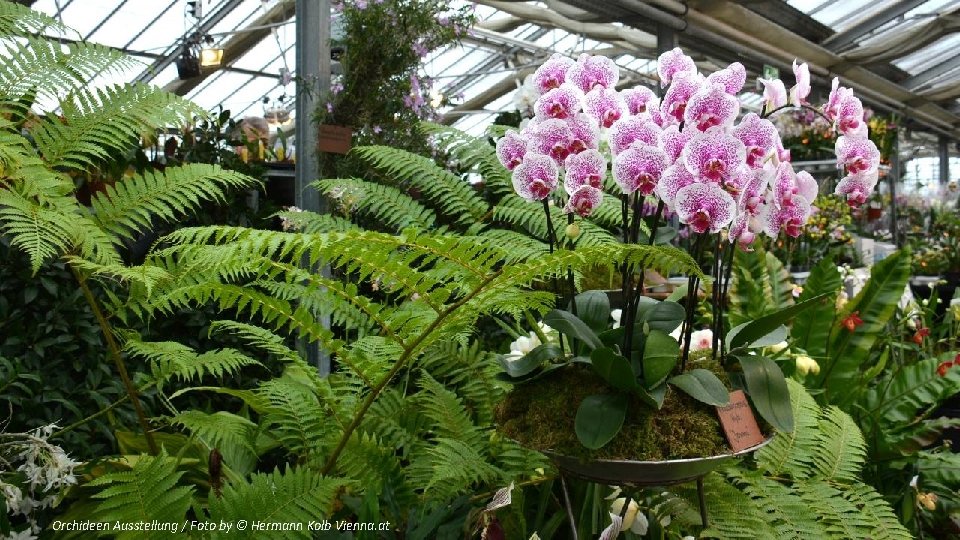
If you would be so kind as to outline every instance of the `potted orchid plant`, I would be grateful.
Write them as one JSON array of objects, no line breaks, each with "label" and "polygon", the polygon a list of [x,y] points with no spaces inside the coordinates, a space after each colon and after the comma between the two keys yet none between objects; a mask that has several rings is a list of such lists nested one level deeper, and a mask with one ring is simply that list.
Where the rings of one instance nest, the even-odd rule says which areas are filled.
[{"label": "potted orchid plant", "polygon": [[[610,58],[583,54],[576,60],[556,54],[537,69],[533,81],[538,97],[534,104],[535,117],[520,131],[509,131],[496,143],[499,160],[511,173],[516,194],[544,207],[552,251],[557,241],[549,207],[561,206],[568,218],[568,249],[575,249],[576,223],[607,205],[620,205],[622,242],[655,245],[665,212],[672,212],[690,235],[690,253],[703,271],[689,276],[686,287],[661,302],[641,295],[644,269],[631,264],[619,267],[624,307],[612,319],[607,296],[597,291],[565,294],[560,307],[547,314],[510,354],[500,358],[507,378],[518,384],[502,408],[499,421],[506,434],[537,449],[584,456],[634,459],[694,457],[699,450],[683,445],[657,449],[641,441],[634,445],[610,444],[619,436],[635,439],[656,436],[647,430],[660,414],[682,423],[728,403],[731,387],[744,389],[760,416],[774,429],[792,431],[792,414],[785,377],[775,361],[761,353],[787,338],[789,320],[826,298],[817,297],[728,330],[724,319],[735,249],[748,250],[762,238],[798,237],[813,213],[819,185],[807,172],[795,172],[771,116],[781,111],[803,109],[831,125],[839,135],[836,144],[837,165],[843,176],[834,193],[852,207],[865,203],[877,183],[880,154],[868,137],[861,101],[834,79],[828,102],[818,109],[806,102],[810,89],[808,66],[794,62],[795,85],[788,92],[782,80],[759,80],[765,86],[763,110],[744,113],[738,96],[746,81],[746,69],[738,62],[709,75],[700,74],[693,60],[677,48],[658,57],[659,93],[643,86],[618,90],[619,69]],[[707,328],[696,330],[701,295],[708,301]],[[702,423],[682,429],[684,441],[711,427]],[[643,220],[642,208],[656,204],[652,219]],[[712,439],[721,438],[714,414]],[[533,432],[546,429],[567,430],[566,434]],[[623,456],[642,446],[642,456]],[[571,431],[583,447],[573,448]],[[677,406],[678,399],[697,410]],[[573,289],[572,275],[563,290]],[[538,410],[540,397],[548,404]],[[709,454],[720,447],[707,445]]]}]

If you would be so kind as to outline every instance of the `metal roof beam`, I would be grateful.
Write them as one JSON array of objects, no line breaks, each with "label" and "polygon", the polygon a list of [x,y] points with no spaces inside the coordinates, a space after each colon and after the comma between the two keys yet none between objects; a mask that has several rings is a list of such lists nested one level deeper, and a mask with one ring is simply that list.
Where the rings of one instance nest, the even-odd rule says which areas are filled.
[{"label": "metal roof beam", "polygon": [[903,81],[902,85],[908,89],[914,91],[950,72],[960,69],[960,55],[956,55],[938,64]]},{"label": "metal roof beam", "polygon": [[[134,81],[145,83],[150,81],[166,68],[174,62],[182,50],[182,44],[176,43],[170,47],[164,52],[162,57],[156,61],[139,75]],[[207,33],[218,23],[237,7],[243,3],[243,0],[227,0],[217,11],[208,18],[202,21],[197,28],[196,32],[202,35]]]},{"label": "metal roof beam", "polygon": [[[276,5],[245,28],[232,36],[223,46],[224,51],[222,65],[228,67],[265,38],[271,34],[270,25],[287,21],[295,15],[295,2],[289,0]],[[194,89],[207,78],[217,72],[215,70],[208,72],[201,72],[200,76],[185,80],[174,80],[165,86],[165,90],[170,91],[182,96]]]},{"label": "metal roof beam", "polygon": [[859,39],[887,23],[905,14],[911,10],[923,4],[927,0],[902,0],[895,3],[849,28],[825,39],[822,44],[833,52],[837,52],[853,44]]}]

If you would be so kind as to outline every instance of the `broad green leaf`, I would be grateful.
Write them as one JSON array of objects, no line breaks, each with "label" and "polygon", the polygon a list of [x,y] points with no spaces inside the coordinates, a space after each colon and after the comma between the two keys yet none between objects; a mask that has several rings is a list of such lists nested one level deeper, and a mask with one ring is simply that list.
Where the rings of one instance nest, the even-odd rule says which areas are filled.
[{"label": "broad green leaf", "polygon": [[765,357],[751,356],[737,356],[743,371],[746,390],[760,415],[778,430],[788,432],[793,431],[794,423],[789,391],[783,373],[775,362]]},{"label": "broad green leaf", "polygon": [[613,349],[606,347],[603,347],[593,350],[590,356],[594,371],[600,375],[607,383],[616,388],[623,390],[631,390],[637,386],[636,377],[632,369],[628,360],[624,357],[616,353]]},{"label": "broad green leaf", "polygon": [[803,286],[803,290],[798,300],[802,302],[821,294],[829,294],[829,301],[822,305],[811,309],[806,315],[795,320],[791,332],[794,345],[804,350],[813,358],[822,358],[826,356],[826,349],[831,329],[836,314],[835,303],[842,284],[842,279],[834,261],[830,258],[824,258],[811,271],[810,275]]},{"label": "broad green leaf", "polygon": [[709,405],[722,406],[729,404],[729,391],[714,373],[705,369],[698,368],[670,378],[668,382],[682,390],[695,399]]},{"label": "broad green leaf", "polygon": [[815,307],[828,300],[829,294],[822,294],[808,300],[768,315],[761,317],[743,325],[734,336],[732,330],[729,340],[729,349],[732,351],[738,348],[745,347],[773,332],[780,326],[789,321],[794,317],[808,309]]},{"label": "broad green leaf", "polygon": [[[856,387],[864,363],[870,358],[871,350],[887,330],[887,324],[893,316],[910,276],[911,260],[909,252],[899,251],[872,266],[870,279],[856,296],[848,302],[842,313],[837,314],[830,336],[829,350],[830,355],[821,362],[821,371],[818,381],[823,387],[829,403],[844,405],[851,403],[859,394]],[[839,322],[855,311],[864,323],[851,332]]]},{"label": "broad green leaf", "polygon": [[679,303],[670,301],[656,301],[645,309],[641,304],[641,310],[638,310],[638,324],[647,323],[651,329],[661,330],[665,332],[671,332],[681,324],[685,317],[685,310]]},{"label": "broad green leaf", "polygon": [[[769,346],[779,343],[787,339],[789,332],[785,325],[781,325],[759,339],[741,347],[746,348],[757,348]],[[744,323],[731,330],[727,337],[730,341],[743,330],[749,323]]]},{"label": "broad green leaf", "polygon": [[546,361],[556,358],[561,357],[562,353],[558,344],[552,343],[546,343],[538,346],[522,357],[513,361],[508,360],[506,355],[498,355],[497,359],[507,374],[511,377],[523,377],[539,367]]},{"label": "broad green leaf", "polygon": [[634,393],[646,404],[656,410],[660,410],[662,407],[666,396],[667,384],[661,384],[648,390],[641,385],[639,385],[634,389]]},{"label": "broad green leaf", "polygon": [[678,342],[672,337],[662,330],[651,330],[645,340],[642,359],[644,381],[646,388],[650,389],[660,384],[672,371],[677,364],[680,350]]},{"label": "broad green leaf", "polygon": [[611,322],[609,300],[605,292],[594,290],[589,290],[576,295],[575,300],[577,312],[577,317],[595,332],[599,333],[608,329]]},{"label": "broad green leaf", "polygon": [[582,320],[570,313],[565,311],[554,309],[547,313],[544,317],[543,322],[548,325],[569,337],[576,339],[582,342],[591,350],[604,346],[601,342],[594,331],[589,328]]},{"label": "broad green leaf", "polygon": [[586,397],[579,406],[575,420],[575,431],[579,441],[588,449],[596,449],[600,448],[612,440],[620,430],[626,415],[627,405],[627,399],[626,395],[618,393],[593,395]]}]

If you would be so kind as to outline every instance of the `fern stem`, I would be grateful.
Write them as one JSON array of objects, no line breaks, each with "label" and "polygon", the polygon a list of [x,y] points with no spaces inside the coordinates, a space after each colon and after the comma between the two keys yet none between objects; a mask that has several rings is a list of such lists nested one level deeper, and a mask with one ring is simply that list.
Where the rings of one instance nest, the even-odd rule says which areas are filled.
[{"label": "fern stem", "polygon": [[69,264],[94,315],[97,320],[106,341],[108,348],[129,398],[134,407],[140,426],[152,455],[158,455],[158,448],[149,427],[138,393],[129,376],[119,347],[114,337],[112,328],[103,313],[85,278],[75,266]]},{"label": "fern stem", "polygon": [[406,364],[423,341],[440,326],[442,322],[454,312],[482,292],[484,288],[502,273],[502,270],[492,273],[461,299],[451,305],[437,316],[431,323],[414,341],[404,348],[403,352],[392,368],[369,392],[351,421],[346,427],[337,444],[320,471],[321,475],[328,475],[332,471],[340,455],[348,443],[353,433],[359,426],[363,418],[371,406],[393,378]]}]

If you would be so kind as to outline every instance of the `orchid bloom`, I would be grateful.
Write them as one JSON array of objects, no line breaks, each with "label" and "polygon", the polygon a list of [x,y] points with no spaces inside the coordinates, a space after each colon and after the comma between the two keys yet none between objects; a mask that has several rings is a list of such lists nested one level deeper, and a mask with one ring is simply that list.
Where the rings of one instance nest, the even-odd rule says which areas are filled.
[{"label": "orchid bloom", "polygon": [[667,154],[669,163],[675,163],[682,153],[683,149],[692,138],[696,130],[689,129],[681,131],[677,125],[672,125],[660,131],[659,145]]},{"label": "orchid bloom", "polygon": [[561,165],[570,153],[570,148],[574,138],[569,124],[559,119],[549,119],[537,124],[532,130],[531,149],[540,154],[544,154],[554,159],[557,165]]},{"label": "orchid bloom", "polygon": [[675,76],[679,73],[696,73],[697,69],[695,64],[692,58],[684,54],[680,48],[677,47],[669,51],[662,53],[658,58],[657,72],[661,82],[661,87],[665,87],[671,84]]},{"label": "orchid bloom", "polygon": [[681,72],[676,75],[665,94],[661,104],[661,110],[666,120],[675,123],[679,123],[684,120],[685,112],[688,102],[697,92],[703,84],[704,80],[703,76],[694,72]]},{"label": "orchid bloom", "polygon": [[559,180],[559,169],[554,160],[545,155],[528,153],[520,164],[514,169],[512,177],[513,187],[517,194],[529,201],[541,201],[547,198],[552,191],[557,187]]},{"label": "orchid bloom", "polygon": [[730,195],[717,184],[711,183],[695,183],[681,189],[676,196],[676,210],[681,222],[688,225],[695,232],[699,234],[707,232],[716,233],[732,222],[736,209],[736,203]]},{"label": "orchid bloom", "polygon": [[577,88],[569,83],[565,83],[559,87],[551,89],[539,97],[534,105],[534,110],[537,116],[549,118],[565,119],[571,118],[581,110],[582,105],[583,93]]},{"label": "orchid bloom", "polygon": [[835,121],[839,114],[839,108],[842,101],[848,97],[853,97],[853,91],[849,88],[839,86],[839,79],[835,77],[832,81],[832,85],[828,100],[823,109],[823,113],[826,118],[831,121]]},{"label": "orchid bloom", "polygon": [[837,109],[837,115],[836,120],[837,130],[844,135],[853,135],[861,131],[861,127],[863,123],[864,110],[861,102],[858,98],[852,95],[848,95],[839,102]]},{"label": "orchid bloom", "polygon": [[589,92],[598,86],[604,88],[613,89],[619,80],[619,68],[610,57],[595,55],[581,54],[576,63],[570,66],[566,74],[566,80],[572,83],[584,92]]},{"label": "orchid bloom", "polygon": [[573,212],[583,217],[589,216],[602,202],[603,194],[602,190],[589,185],[583,185],[572,193],[564,209],[565,214]]},{"label": "orchid bloom", "polygon": [[616,90],[597,86],[586,94],[584,98],[584,109],[587,114],[594,118],[605,128],[609,128],[626,113],[626,105],[622,97]]},{"label": "orchid bloom", "polygon": [[775,238],[782,231],[789,236],[796,238],[801,234],[804,225],[809,217],[811,210],[810,204],[800,195],[791,195],[785,202],[779,205],[775,204],[771,201],[767,203],[760,217],[764,232],[769,236]]},{"label": "orchid bloom", "polygon": [[879,167],[880,153],[875,144],[868,139],[860,138],[853,138],[846,136],[840,136],[836,142],[835,149],[837,157],[838,165],[842,166],[848,174],[856,174],[877,169]]},{"label": "orchid bloom", "polygon": [[793,70],[797,84],[790,89],[789,96],[789,103],[795,106],[800,106],[806,102],[806,98],[811,92],[809,66],[805,63],[797,64],[796,60],[793,61]]},{"label": "orchid bloom", "polygon": [[874,189],[878,181],[879,175],[879,171],[875,169],[849,175],[843,178],[837,185],[835,189],[835,194],[844,198],[850,207],[856,207],[865,203]]},{"label": "orchid bloom", "polygon": [[502,165],[507,169],[511,171],[515,169],[522,161],[527,149],[527,142],[525,138],[515,131],[510,130],[501,138],[497,141],[496,150],[497,157]]},{"label": "orchid bloom", "polygon": [[683,188],[696,183],[696,179],[690,171],[679,162],[670,166],[662,173],[661,178],[655,189],[655,193],[665,204],[668,209],[673,211],[675,207],[676,194]]},{"label": "orchid bloom", "polygon": [[613,162],[613,177],[623,193],[629,194],[639,190],[641,194],[645,196],[653,193],[667,165],[667,156],[661,149],[651,146],[639,145],[627,149],[616,156]]},{"label": "orchid bloom", "polygon": [[643,117],[633,116],[628,116],[622,118],[612,125],[609,132],[609,143],[612,154],[616,155],[625,150],[636,143],[640,143],[652,146],[658,145],[661,128],[652,121]]},{"label": "orchid bloom", "polygon": [[766,119],[761,119],[756,113],[748,113],[732,131],[732,135],[741,141],[746,149],[746,164],[755,169],[761,168],[767,156],[775,150],[780,138],[776,128],[773,123]]},{"label": "orchid bloom", "polygon": [[787,105],[788,101],[787,93],[783,82],[778,79],[766,79],[760,78],[759,81],[764,87],[763,97],[764,99],[764,107],[766,111],[771,111]]},{"label": "orchid bloom", "polygon": [[740,103],[738,98],[727,93],[722,85],[718,83],[709,83],[703,85],[688,101],[685,107],[683,117],[685,124],[695,126],[698,130],[703,131],[715,126],[722,126],[726,129],[732,126],[740,110]]},{"label": "orchid bloom", "polygon": [[572,132],[573,138],[568,148],[569,152],[575,154],[588,149],[595,149],[599,148],[600,129],[596,120],[585,113],[579,113],[567,121],[568,125]]},{"label": "orchid bloom", "polygon": [[735,96],[741,91],[746,81],[746,71],[743,65],[738,62],[734,62],[727,67],[711,74],[707,78],[707,83],[718,83],[722,85],[726,93]]},{"label": "orchid bloom", "polygon": [[534,86],[541,94],[545,93],[554,88],[558,88],[565,82],[568,69],[574,64],[574,60],[558,53],[555,53],[534,72]]},{"label": "orchid bloom", "polygon": [[646,87],[638,86],[631,89],[626,89],[620,92],[626,103],[629,114],[634,115],[638,115],[647,112],[648,104],[656,104],[660,102],[652,90]]},{"label": "orchid bloom", "polygon": [[745,160],[746,152],[743,143],[738,139],[718,128],[714,128],[706,132],[695,135],[684,149],[681,158],[686,167],[698,178],[704,178],[711,182],[720,183]]},{"label": "orchid bloom", "polygon": [[570,196],[583,186],[590,186],[597,189],[602,189],[607,169],[607,162],[603,155],[597,150],[587,150],[581,153],[568,156],[564,164],[565,172],[564,189]]}]

